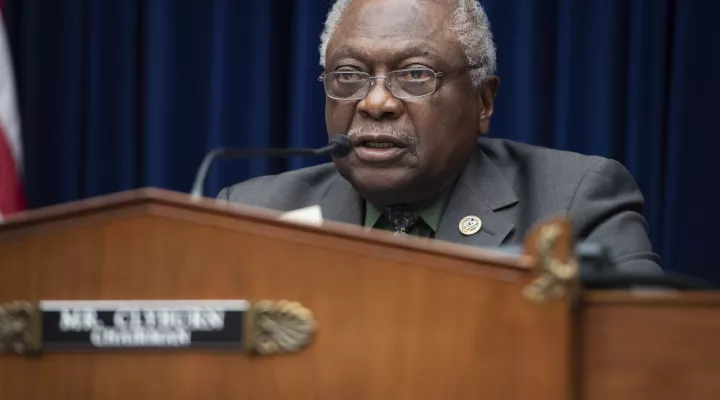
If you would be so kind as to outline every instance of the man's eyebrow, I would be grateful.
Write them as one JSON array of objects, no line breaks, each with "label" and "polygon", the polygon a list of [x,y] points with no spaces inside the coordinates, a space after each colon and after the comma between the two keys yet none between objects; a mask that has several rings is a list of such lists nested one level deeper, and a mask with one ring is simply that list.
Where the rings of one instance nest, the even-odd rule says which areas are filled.
[{"label": "man's eyebrow", "polygon": [[343,58],[364,58],[363,53],[356,48],[348,46],[344,46],[334,51],[332,55],[332,60]]},{"label": "man's eyebrow", "polygon": [[398,45],[399,49],[396,54],[400,57],[424,56],[440,56],[439,52],[433,47],[424,42],[422,43],[415,43],[408,45],[403,45],[399,46]]},{"label": "man's eyebrow", "polygon": [[[417,42],[409,44],[400,43],[396,46],[398,50],[394,52],[394,58],[397,59],[407,58],[415,56],[423,56],[440,57],[439,52],[434,47],[422,42]],[[350,58],[367,59],[369,55],[355,47],[349,46],[343,46],[334,51],[330,60],[335,60],[343,58]]]}]

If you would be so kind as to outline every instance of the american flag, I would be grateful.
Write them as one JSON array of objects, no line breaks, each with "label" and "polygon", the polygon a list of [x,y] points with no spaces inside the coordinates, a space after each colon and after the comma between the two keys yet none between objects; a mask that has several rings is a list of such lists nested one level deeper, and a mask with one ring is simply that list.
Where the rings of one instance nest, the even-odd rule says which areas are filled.
[{"label": "american flag", "polygon": [[3,15],[3,0],[0,0],[0,221],[10,214],[26,209],[27,205],[22,181],[23,163],[23,157],[20,125],[11,55]]}]

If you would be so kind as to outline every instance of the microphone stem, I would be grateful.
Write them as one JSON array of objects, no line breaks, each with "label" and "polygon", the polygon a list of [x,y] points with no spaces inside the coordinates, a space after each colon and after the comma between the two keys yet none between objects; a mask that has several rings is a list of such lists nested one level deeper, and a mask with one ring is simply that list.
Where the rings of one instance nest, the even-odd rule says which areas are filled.
[{"label": "microphone stem", "polygon": [[191,196],[196,199],[203,197],[203,189],[206,176],[215,159],[223,157],[283,157],[313,155],[322,155],[330,153],[339,145],[336,143],[332,143],[322,148],[316,149],[312,148],[294,149],[251,149],[229,148],[221,148],[215,149],[207,154],[204,158],[198,170],[191,192]]}]

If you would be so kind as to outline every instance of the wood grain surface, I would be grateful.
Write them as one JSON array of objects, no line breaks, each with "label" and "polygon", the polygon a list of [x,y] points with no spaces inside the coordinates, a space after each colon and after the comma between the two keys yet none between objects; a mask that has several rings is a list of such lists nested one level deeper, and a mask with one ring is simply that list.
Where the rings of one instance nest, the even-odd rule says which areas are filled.
[{"label": "wood grain surface", "polygon": [[49,353],[37,359],[15,356],[0,356],[0,399],[333,399],[566,399],[571,387],[571,301],[561,300],[542,306],[531,305],[522,298],[522,290],[535,276],[527,256],[511,256],[416,238],[399,242],[382,233],[368,233],[332,222],[319,229],[275,220],[275,214],[241,207],[220,206],[209,201],[193,202],[183,196],[156,190],[143,190],[21,215],[0,227],[0,303],[14,300],[187,299],[284,299],[298,301],[313,311],[320,327],[311,346],[297,354],[254,358],[228,351],[108,351]]},{"label": "wood grain surface", "polygon": [[579,311],[579,338],[580,398],[590,400],[623,399],[684,400],[720,399],[720,293],[645,292],[598,292],[584,294]]}]

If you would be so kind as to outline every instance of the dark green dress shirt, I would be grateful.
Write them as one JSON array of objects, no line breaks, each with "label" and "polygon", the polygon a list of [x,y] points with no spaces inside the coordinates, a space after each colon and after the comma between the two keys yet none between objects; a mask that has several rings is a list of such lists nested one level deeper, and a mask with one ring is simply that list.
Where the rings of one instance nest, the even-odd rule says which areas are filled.
[{"label": "dark green dress shirt", "polygon": [[[445,192],[426,207],[408,207],[408,210],[417,212],[421,216],[416,224],[411,227],[408,234],[429,238],[433,238],[436,232],[443,214],[445,206],[449,197],[450,190],[446,190]],[[366,200],[365,205],[365,219],[364,226],[368,229],[372,228],[393,231],[393,223],[382,215],[382,210]]]}]

